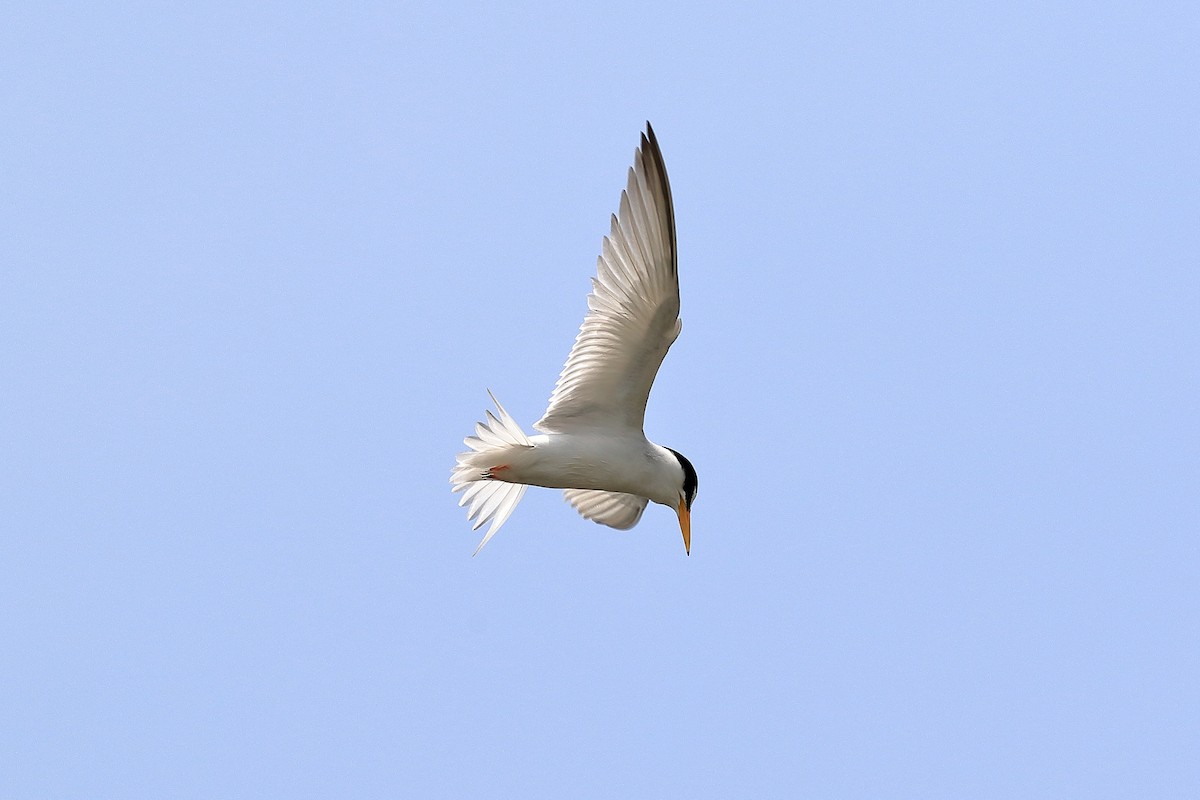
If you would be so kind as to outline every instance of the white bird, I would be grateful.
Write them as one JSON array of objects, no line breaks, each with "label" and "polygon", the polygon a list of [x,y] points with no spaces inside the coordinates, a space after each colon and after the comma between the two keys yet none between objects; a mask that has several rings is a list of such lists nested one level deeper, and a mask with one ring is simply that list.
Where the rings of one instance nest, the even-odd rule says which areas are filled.
[{"label": "white bird", "polygon": [[677,513],[686,551],[690,554],[690,510],[697,492],[697,475],[691,463],[677,452],[648,441],[643,432],[645,408],[655,375],[681,328],[673,204],[664,162],[653,130],[648,122],[608,235],[603,241],[585,319],[554,389],[544,416],[532,426],[541,433],[528,437],[489,391],[499,416],[490,411],[464,443],[470,450],[459,455],[450,480],[476,529],[491,520],[491,525],[475,552],[480,551],[513,512],[529,485],[563,489],[567,501],[585,518],[620,530],[636,526],[649,500],[668,506]]}]

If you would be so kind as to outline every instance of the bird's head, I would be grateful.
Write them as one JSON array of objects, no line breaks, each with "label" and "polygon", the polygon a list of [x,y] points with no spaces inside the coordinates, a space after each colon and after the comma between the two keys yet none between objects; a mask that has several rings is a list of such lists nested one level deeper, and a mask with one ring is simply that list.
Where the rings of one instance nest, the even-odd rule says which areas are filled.
[{"label": "bird's head", "polygon": [[682,470],[683,475],[678,494],[678,500],[676,505],[678,517],[685,546],[685,550],[690,556],[690,510],[698,491],[698,479],[696,471],[688,459],[673,449],[667,448],[677,459]]}]

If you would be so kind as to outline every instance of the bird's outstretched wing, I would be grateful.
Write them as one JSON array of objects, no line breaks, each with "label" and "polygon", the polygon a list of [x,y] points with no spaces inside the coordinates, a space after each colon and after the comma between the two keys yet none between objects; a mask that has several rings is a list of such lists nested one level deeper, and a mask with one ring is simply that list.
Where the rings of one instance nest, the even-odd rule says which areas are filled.
[{"label": "bird's outstretched wing", "polygon": [[585,518],[623,531],[636,525],[648,503],[648,499],[631,494],[598,490],[576,489],[564,489],[565,499]]},{"label": "bird's outstretched wing", "polygon": [[648,123],[621,197],[618,215],[612,217],[610,234],[604,238],[585,319],[552,394],[547,411],[533,427],[545,433],[575,431],[583,428],[602,429],[624,428],[641,432],[648,394],[663,359],[680,332],[679,295],[672,200],[665,165],[652,128]]}]

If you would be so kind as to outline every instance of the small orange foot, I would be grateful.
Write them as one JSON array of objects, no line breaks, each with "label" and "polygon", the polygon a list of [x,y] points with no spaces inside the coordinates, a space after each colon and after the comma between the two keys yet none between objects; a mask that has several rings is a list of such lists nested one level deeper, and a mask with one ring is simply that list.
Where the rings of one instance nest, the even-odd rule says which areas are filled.
[{"label": "small orange foot", "polygon": [[486,479],[495,479],[498,473],[509,470],[511,465],[504,464],[490,468],[484,474]]}]

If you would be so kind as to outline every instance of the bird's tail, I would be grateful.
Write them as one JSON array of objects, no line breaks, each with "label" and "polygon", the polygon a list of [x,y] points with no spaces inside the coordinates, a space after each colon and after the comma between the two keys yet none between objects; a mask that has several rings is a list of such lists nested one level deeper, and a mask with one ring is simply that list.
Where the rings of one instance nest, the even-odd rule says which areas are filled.
[{"label": "bird's tail", "polygon": [[527,485],[502,481],[493,478],[493,470],[507,465],[514,450],[522,450],[533,446],[518,424],[489,391],[489,395],[500,413],[498,417],[488,410],[485,421],[476,424],[475,435],[466,437],[463,442],[470,450],[459,454],[450,479],[453,492],[463,492],[459,505],[468,505],[468,519],[474,522],[473,529],[478,529],[490,520],[492,524],[474,553],[478,553],[509,517],[525,493]]}]

